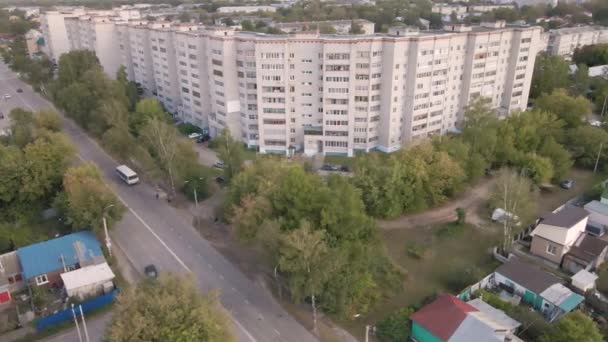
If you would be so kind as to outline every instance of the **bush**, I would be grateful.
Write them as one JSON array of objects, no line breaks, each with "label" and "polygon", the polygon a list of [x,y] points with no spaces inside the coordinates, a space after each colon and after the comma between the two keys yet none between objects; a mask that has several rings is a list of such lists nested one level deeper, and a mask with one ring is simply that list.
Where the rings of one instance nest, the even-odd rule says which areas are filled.
[{"label": "bush", "polygon": [[450,223],[441,228],[435,232],[435,235],[439,238],[443,239],[444,238],[452,238],[457,236],[464,232],[466,225],[459,224],[455,222],[454,223]]},{"label": "bush", "polygon": [[180,133],[187,135],[194,133],[202,133],[202,130],[198,127],[190,123],[180,123],[177,127]]},{"label": "bush", "polygon": [[443,276],[442,283],[443,281],[444,286],[452,292],[459,292],[468,286],[473,284],[477,282],[481,277],[481,273],[480,269],[472,265],[463,265],[456,263],[447,268]]},{"label": "bush", "polygon": [[427,250],[427,246],[425,246],[418,244],[409,244],[406,248],[406,253],[408,256],[419,260],[424,259],[426,250]]},{"label": "bush", "polygon": [[380,342],[399,342],[408,340],[410,333],[410,326],[409,317],[414,312],[413,308],[407,307],[409,308],[403,308],[395,312],[377,324],[376,336]]}]

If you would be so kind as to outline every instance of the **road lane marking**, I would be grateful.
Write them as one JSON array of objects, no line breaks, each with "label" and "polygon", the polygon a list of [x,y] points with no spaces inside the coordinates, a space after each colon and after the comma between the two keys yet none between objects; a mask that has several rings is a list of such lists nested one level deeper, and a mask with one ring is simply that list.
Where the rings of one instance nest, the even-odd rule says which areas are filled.
[{"label": "road lane marking", "polygon": [[273,328],[274,332],[278,335],[280,336],[281,335],[279,331]]},{"label": "road lane marking", "polygon": [[[171,249],[153,230],[132,208],[128,206],[127,202],[117,193],[113,189],[108,186],[111,190],[124,205],[161,244],[176,260],[180,265],[190,273],[194,273]],[[252,342],[258,342],[244,326],[239,322],[231,315],[230,317],[232,320],[243,332]],[[83,161],[87,161],[81,155],[77,153],[76,156]],[[208,263],[208,265],[213,271],[213,266]],[[220,275],[220,278],[223,279],[223,276]],[[91,138],[87,136],[89,139]]]},{"label": "road lane marking", "polygon": [[230,316],[234,322],[246,335],[251,341],[256,342],[258,341],[241,325],[232,315]]}]

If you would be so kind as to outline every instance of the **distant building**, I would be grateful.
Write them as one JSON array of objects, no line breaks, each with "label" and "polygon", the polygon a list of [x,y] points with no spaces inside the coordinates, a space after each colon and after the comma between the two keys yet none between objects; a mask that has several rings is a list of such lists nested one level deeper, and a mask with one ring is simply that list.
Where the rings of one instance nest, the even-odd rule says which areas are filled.
[{"label": "distant building", "polygon": [[43,52],[45,42],[42,34],[39,30],[31,29],[25,35],[25,40],[28,53],[31,58]]},{"label": "distant building", "polygon": [[323,26],[329,26],[334,28],[337,34],[349,34],[353,23],[358,24],[361,28],[362,34],[374,34],[375,23],[362,19],[356,19],[354,20],[341,20],[325,21],[303,22],[276,23],[271,26],[277,28],[286,33],[293,33],[307,31],[313,31]]},{"label": "distant building", "polygon": [[218,14],[219,13],[244,13],[267,12],[276,12],[276,7],[272,6],[230,6],[226,7],[220,7],[216,10]]},{"label": "distant building", "polygon": [[608,43],[608,27],[594,26],[582,26],[577,27],[549,30],[547,34],[547,53],[551,55],[557,55],[570,59],[576,49],[588,45],[603,43]]}]

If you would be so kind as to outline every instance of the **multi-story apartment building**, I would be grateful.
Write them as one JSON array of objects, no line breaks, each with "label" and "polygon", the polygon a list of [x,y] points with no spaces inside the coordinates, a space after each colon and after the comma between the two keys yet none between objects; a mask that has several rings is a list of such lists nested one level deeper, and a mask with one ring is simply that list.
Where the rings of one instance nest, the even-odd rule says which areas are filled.
[{"label": "multi-story apartment building", "polygon": [[562,56],[566,58],[571,58],[575,50],[583,46],[601,43],[608,43],[608,27],[594,26],[582,26],[578,27],[550,30],[543,35],[547,45],[547,49],[546,50],[548,54]]},{"label": "multi-story apartment building", "polygon": [[123,19],[115,17],[85,15],[85,16],[65,18],[65,25],[70,46],[70,50],[76,50],[87,49],[95,52],[104,71],[111,77],[115,78],[116,73],[122,64],[121,56],[117,54],[116,47],[117,34],[116,29],[116,22]]},{"label": "multi-story apartment building", "polygon": [[140,84],[147,94],[157,96],[167,109],[179,119],[209,129],[212,136],[227,128],[250,147],[256,147],[263,153],[287,153],[290,149],[312,154],[320,153],[352,155],[356,152],[376,149],[388,152],[397,150],[409,142],[456,129],[462,120],[465,107],[476,97],[487,97],[500,116],[526,108],[534,61],[540,43],[541,27],[506,26],[504,22],[486,23],[476,27],[454,25],[439,31],[423,31],[402,27],[391,29],[388,34],[352,35],[322,35],[315,32],[304,32],[287,35],[272,35],[238,31],[224,27],[204,27],[140,21],[124,21],[116,24],[116,55],[120,57],[131,79]]},{"label": "multi-story apartment building", "polygon": [[[115,48],[115,45],[109,45],[111,40],[115,38],[113,34],[113,24],[109,21],[136,19],[140,16],[138,11],[130,9],[98,10],[94,11],[81,8],[69,8],[61,9],[60,6],[58,10],[43,12],[40,17],[42,33],[45,39],[45,52],[53,61],[57,63],[61,54],[77,48],[87,48],[96,52],[100,58],[104,57],[104,62],[107,56],[102,56],[105,54],[111,54],[112,50],[105,49],[109,47]],[[80,33],[87,35],[81,39]],[[83,17],[82,22],[78,22],[80,17]]]},{"label": "multi-story apartment building", "polygon": [[68,38],[64,18],[77,17],[84,14],[84,10],[73,10],[71,11],[48,11],[42,14],[40,18],[40,28],[45,40],[44,51],[50,59],[56,63],[59,61],[59,57],[64,53],[70,51],[70,41]]}]

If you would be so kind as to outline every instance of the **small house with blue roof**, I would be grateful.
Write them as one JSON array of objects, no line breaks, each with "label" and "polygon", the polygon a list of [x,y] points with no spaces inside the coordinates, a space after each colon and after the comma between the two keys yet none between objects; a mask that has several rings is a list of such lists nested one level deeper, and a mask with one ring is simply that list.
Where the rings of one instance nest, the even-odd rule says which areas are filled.
[{"label": "small house with blue roof", "polygon": [[50,286],[61,288],[62,286],[61,274],[67,272],[89,265],[97,264],[105,261],[100,245],[94,234],[87,231],[83,231],[74,233],[46,241],[30,245],[17,249],[17,253],[21,265],[23,277],[30,286]]}]

